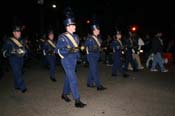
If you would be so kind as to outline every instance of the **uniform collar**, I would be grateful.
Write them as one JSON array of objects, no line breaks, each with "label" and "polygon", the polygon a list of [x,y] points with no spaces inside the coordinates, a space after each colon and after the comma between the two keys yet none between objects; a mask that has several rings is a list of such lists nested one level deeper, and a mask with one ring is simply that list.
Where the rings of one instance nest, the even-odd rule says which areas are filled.
[{"label": "uniform collar", "polygon": [[72,35],[74,34],[67,31],[66,33],[67,33],[71,35]]}]

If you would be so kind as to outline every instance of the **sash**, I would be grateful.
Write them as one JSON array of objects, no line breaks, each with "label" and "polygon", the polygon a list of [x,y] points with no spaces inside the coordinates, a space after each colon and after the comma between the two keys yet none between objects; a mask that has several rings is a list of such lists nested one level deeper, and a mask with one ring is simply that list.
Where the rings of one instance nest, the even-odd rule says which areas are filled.
[{"label": "sash", "polygon": [[99,42],[97,37],[93,36],[92,36],[96,42],[99,47],[101,46],[100,42]]},{"label": "sash", "polygon": [[123,45],[121,41],[122,40],[117,40],[119,43],[122,48],[123,46]]},{"label": "sash", "polygon": [[63,34],[71,41],[74,46],[74,47],[78,47],[78,45],[74,38],[68,33]]},{"label": "sash", "polygon": [[46,41],[54,48],[56,48],[55,44],[50,40]]},{"label": "sash", "polygon": [[12,37],[13,38],[9,38],[19,47],[23,47],[23,45],[16,39]]}]

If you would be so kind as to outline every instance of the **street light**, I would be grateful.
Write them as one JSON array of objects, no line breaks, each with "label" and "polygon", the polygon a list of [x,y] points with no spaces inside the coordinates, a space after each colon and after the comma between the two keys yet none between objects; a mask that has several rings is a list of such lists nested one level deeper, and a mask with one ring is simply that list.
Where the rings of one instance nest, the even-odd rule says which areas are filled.
[{"label": "street light", "polygon": [[45,4],[44,3],[44,0],[38,0],[37,3],[41,5]]},{"label": "street light", "polygon": [[52,8],[56,8],[56,4],[52,4]]},{"label": "street light", "polygon": [[89,24],[90,24],[90,20],[87,20],[86,23]]},{"label": "street light", "polygon": [[136,27],[132,27],[131,29],[132,31],[136,31]]},{"label": "street light", "polygon": [[138,26],[136,25],[132,25],[130,28],[131,32],[136,32],[138,30]]}]

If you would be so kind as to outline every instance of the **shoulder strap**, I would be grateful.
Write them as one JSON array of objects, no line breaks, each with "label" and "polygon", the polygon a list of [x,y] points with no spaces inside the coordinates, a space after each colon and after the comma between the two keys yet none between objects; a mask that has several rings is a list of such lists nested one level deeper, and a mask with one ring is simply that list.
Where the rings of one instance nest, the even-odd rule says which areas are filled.
[{"label": "shoulder strap", "polygon": [[123,47],[122,41],[121,40],[117,40],[122,47]]},{"label": "shoulder strap", "polygon": [[78,47],[78,45],[74,38],[73,37],[73,36],[68,33],[64,33],[65,36],[71,41],[74,46],[74,47]]},{"label": "shoulder strap", "polygon": [[9,39],[11,40],[19,47],[23,47],[23,45],[16,39],[12,37],[12,38]]},{"label": "shoulder strap", "polygon": [[49,44],[50,45],[54,48],[56,48],[55,44],[50,40],[47,40],[47,41]]},{"label": "shoulder strap", "polygon": [[101,45],[97,37],[93,36],[92,36],[96,42],[99,47],[101,46]]}]

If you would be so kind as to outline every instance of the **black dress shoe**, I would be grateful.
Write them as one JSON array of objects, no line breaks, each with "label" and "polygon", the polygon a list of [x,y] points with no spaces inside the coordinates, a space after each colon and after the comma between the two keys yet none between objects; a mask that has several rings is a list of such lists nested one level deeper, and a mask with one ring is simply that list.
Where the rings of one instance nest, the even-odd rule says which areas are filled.
[{"label": "black dress shoe", "polygon": [[72,100],[66,95],[62,95],[61,98],[66,102],[70,102]]},{"label": "black dress shoe", "polygon": [[129,77],[129,75],[127,74],[123,74],[124,79],[125,78]]},{"label": "black dress shoe", "polygon": [[82,108],[86,106],[88,104],[85,104],[79,100],[77,101],[75,101],[75,107],[78,108]]},{"label": "black dress shoe", "polygon": [[101,85],[102,86],[97,87],[97,91],[103,91],[104,90],[108,88],[106,88]]},{"label": "black dress shoe", "polygon": [[113,74],[110,76],[116,77],[117,75],[118,74]]},{"label": "black dress shoe", "polygon": [[26,88],[21,91],[23,93],[25,93],[27,90],[27,88]]},{"label": "black dress shoe", "polygon": [[54,82],[56,82],[56,79],[54,78],[49,78]]},{"label": "black dress shoe", "polygon": [[96,86],[95,85],[91,85],[87,84],[87,87],[91,88],[95,88]]},{"label": "black dress shoe", "polygon": [[21,89],[17,87],[14,89],[19,90]]}]

